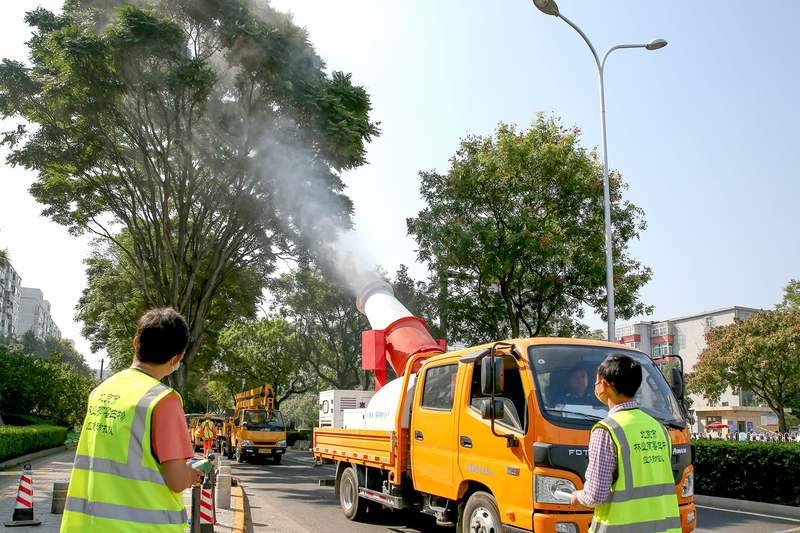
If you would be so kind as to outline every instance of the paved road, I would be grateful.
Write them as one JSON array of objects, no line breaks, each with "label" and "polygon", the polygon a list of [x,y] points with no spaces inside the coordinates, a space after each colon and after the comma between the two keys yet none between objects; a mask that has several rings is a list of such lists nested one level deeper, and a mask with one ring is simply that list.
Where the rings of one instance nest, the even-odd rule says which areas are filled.
[{"label": "paved road", "polygon": [[[307,452],[289,452],[279,466],[271,465],[232,464],[234,475],[240,478],[245,487],[251,510],[252,521],[251,531],[288,533],[389,532],[454,533],[452,529],[436,527],[434,519],[423,515],[383,511],[366,523],[349,522],[342,514],[331,487],[318,487],[319,478],[334,477],[333,466],[314,467]],[[697,533],[777,533],[800,532],[800,521],[796,521],[706,508],[700,508]]]}]

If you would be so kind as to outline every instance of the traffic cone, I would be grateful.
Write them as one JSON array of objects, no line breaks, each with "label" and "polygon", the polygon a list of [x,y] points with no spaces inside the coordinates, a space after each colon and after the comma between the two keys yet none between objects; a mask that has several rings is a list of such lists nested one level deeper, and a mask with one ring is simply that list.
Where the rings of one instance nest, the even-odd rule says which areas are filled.
[{"label": "traffic cone", "polygon": [[15,507],[11,521],[4,522],[5,526],[9,527],[28,526],[38,525],[42,522],[34,519],[34,498],[31,465],[25,463],[22,473],[20,477]]}]

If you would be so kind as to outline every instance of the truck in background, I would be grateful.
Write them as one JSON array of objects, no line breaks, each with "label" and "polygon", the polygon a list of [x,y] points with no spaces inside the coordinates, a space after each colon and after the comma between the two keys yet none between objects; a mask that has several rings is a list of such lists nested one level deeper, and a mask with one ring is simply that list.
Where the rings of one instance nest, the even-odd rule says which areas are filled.
[{"label": "truck in background", "polygon": [[233,415],[229,418],[224,427],[224,432],[226,439],[226,455],[231,459],[241,462],[248,460],[257,461],[271,457],[274,464],[280,464],[287,447],[287,440],[286,428],[281,413],[275,409],[274,391],[270,385],[263,385],[235,395],[235,407]]},{"label": "truck in background", "polygon": [[368,405],[365,418],[367,429],[314,428],[313,450],[315,460],[336,463],[335,494],[346,517],[355,520],[363,518],[368,507],[378,505],[395,509],[410,509],[433,515],[440,525],[456,526],[458,533],[481,531],[586,533],[592,518],[592,509],[570,505],[563,493],[582,488],[588,460],[589,433],[596,422],[604,418],[608,410],[593,397],[592,385],[597,367],[610,353],[625,353],[642,363],[643,381],[637,397],[643,409],[660,420],[668,428],[672,443],[672,467],[683,532],[695,530],[693,455],[686,420],[678,400],[683,395],[682,376],[676,372],[672,389],[648,355],[622,345],[600,341],[550,338],[518,339],[487,344],[447,353],[431,338],[421,320],[413,316],[395,299],[388,284],[377,282],[366,287],[357,300],[359,309],[367,315],[374,330],[363,334],[366,365],[374,366],[377,352],[388,360],[400,377],[379,390]]}]

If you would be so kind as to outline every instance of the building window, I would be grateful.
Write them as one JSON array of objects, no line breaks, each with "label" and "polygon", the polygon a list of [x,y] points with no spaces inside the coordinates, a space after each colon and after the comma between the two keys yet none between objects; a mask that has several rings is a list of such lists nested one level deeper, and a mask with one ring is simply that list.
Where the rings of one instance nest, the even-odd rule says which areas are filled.
[{"label": "building window", "polygon": [[616,327],[616,337],[618,338],[627,337],[635,334],[635,325],[628,325],[624,326]]},{"label": "building window", "polygon": [[673,354],[673,348],[672,344],[663,343],[661,344],[654,344],[651,349],[651,353],[653,357],[660,357]]},{"label": "building window", "polygon": [[666,336],[670,334],[670,326],[669,322],[662,322],[653,325],[651,331],[651,336],[656,337],[662,336]]},{"label": "building window", "polygon": [[706,332],[715,327],[715,324],[714,317],[710,316],[705,318],[705,330]]},{"label": "building window", "polygon": [[626,345],[635,349],[640,349],[640,342],[628,342],[630,343],[626,343]]}]

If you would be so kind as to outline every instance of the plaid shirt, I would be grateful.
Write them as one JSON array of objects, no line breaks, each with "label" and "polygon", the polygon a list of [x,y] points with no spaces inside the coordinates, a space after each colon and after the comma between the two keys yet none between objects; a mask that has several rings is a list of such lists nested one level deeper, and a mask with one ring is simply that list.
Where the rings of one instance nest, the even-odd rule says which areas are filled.
[{"label": "plaid shirt", "polygon": [[[617,467],[615,446],[610,435],[606,430],[598,428],[592,431],[589,446],[589,463],[586,471],[584,488],[576,493],[578,501],[586,507],[594,507],[606,502],[610,498],[613,475]],[[609,415],[621,410],[639,408],[638,402],[632,401],[618,404],[609,411]]]}]

